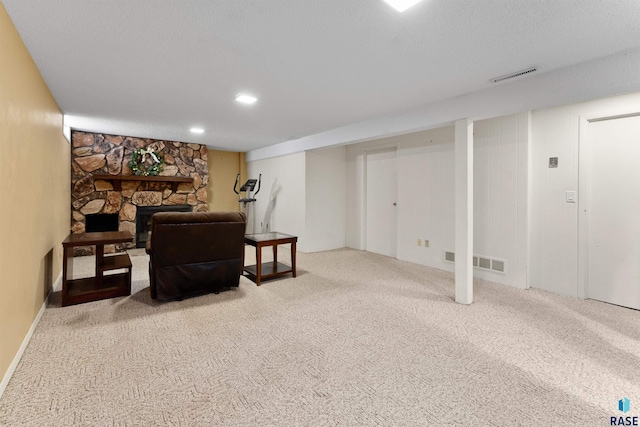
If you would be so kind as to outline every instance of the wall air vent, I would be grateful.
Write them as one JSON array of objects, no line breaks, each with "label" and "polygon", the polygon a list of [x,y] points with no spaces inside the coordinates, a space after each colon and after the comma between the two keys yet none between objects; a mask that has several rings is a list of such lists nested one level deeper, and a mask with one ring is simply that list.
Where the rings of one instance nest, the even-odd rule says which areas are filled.
[{"label": "wall air vent", "polygon": [[492,265],[491,269],[500,272],[504,272],[504,261],[494,260],[496,259],[492,260]]},{"label": "wall air vent", "polygon": [[[506,274],[506,260],[502,259],[491,258],[479,255],[473,255],[472,262],[473,267],[478,269],[496,272]],[[444,251],[444,262],[455,263],[455,253],[451,251]]]},{"label": "wall air vent", "polygon": [[533,67],[513,73],[495,78],[491,79],[490,78],[490,82],[495,83],[502,82],[502,81],[518,77],[538,71],[538,67]]},{"label": "wall air vent", "polygon": [[482,268],[486,269],[490,269],[491,261],[490,259],[482,257],[479,257],[479,267]]}]

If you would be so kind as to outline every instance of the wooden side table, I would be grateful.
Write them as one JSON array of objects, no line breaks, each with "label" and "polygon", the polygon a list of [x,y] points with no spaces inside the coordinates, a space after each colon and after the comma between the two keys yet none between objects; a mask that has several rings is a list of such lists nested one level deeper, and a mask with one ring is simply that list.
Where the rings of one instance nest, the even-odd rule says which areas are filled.
[{"label": "wooden side table", "polygon": [[[111,232],[98,232],[71,234],[62,242],[63,248],[63,273],[62,296],[62,307],[81,303],[122,296],[131,295],[131,270],[132,264],[128,254],[118,254],[104,257],[104,244],[110,244],[131,242],[133,238],[130,232],[124,231],[113,231]],[[95,246],[96,260],[95,277],[72,279],[73,265],[73,248],[78,246]],[[104,275],[105,272],[124,268],[126,272]]]},{"label": "wooden side table", "polygon": [[[245,245],[250,245],[256,247],[256,265],[249,266],[245,266],[244,270],[255,282],[259,287],[263,278],[267,279],[290,273],[296,278],[296,252],[297,236],[276,232],[269,233],[251,234],[245,235]],[[286,265],[277,261],[277,246],[281,244],[291,244],[291,266]],[[272,246],[273,250],[273,262],[262,263],[261,251],[263,246]]]}]

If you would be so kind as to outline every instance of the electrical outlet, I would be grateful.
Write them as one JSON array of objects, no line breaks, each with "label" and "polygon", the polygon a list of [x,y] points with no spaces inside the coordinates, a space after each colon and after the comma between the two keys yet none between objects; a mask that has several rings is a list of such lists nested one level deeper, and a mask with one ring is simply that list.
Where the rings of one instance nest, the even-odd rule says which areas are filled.
[{"label": "electrical outlet", "polygon": [[422,241],[421,239],[417,239],[417,244],[418,246],[422,246]]},{"label": "electrical outlet", "polygon": [[424,240],[424,245],[425,247],[429,247],[429,240],[424,239],[426,240]]}]

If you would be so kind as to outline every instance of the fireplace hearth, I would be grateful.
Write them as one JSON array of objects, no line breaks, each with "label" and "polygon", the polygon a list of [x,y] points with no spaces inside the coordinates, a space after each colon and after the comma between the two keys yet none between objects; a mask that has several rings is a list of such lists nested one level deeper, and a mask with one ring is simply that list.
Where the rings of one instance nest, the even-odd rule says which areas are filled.
[{"label": "fireplace hearth", "polygon": [[152,206],[138,207],[136,214],[136,231],[135,242],[137,248],[144,248],[148,239],[151,226],[151,219],[152,215],[158,212],[188,212],[192,211],[192,207],[188,205],[170,205],[166,206]]}]

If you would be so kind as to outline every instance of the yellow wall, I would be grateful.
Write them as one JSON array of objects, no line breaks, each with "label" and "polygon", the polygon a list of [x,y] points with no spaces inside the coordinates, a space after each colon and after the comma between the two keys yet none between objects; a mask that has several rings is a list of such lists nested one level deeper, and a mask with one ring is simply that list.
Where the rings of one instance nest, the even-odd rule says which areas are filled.
[{"label": "yellow wall", "polygon": [[208,193],[208,199],[209,211],[239,211],[238,196],[234,193],[233,188],[237,174],[241,173],[240,181],[237,188],[239,188],[246,180],[246,162],[244,153],[209,150],[208,155],[209,181],[207,189]]},{"label": "yellow wall", "polygon": [[4,378],[7,371],[61,269],[61,242],[69,232],[70,214],[70,147],[63,135],[62,114],[1,3],[0,4],[0,102],[0,339],[0,379]]},{"label": "yellow wall", "polygon": [[[4,8],[0,2],[0,107],[0,381],[4,377],[18,350],[62,268],[61,243],[70,230],[70,146],[63,136],[63,118],[59,109]],[[233,191],[236,174],[241,173],[241,184],[247,179],[245,154],[210,150],[208,156],[210,178],[208,188],[209,210],[238,210],[238,197]]]}]

